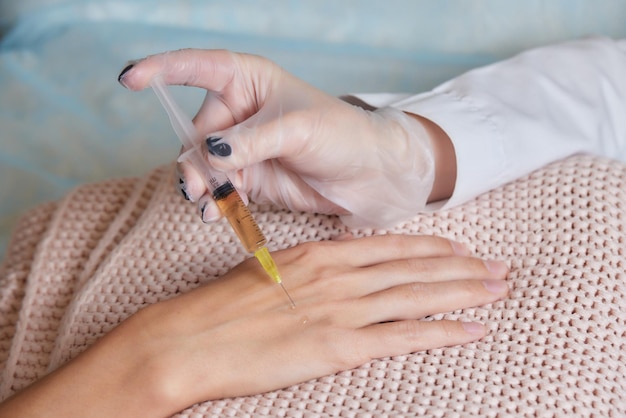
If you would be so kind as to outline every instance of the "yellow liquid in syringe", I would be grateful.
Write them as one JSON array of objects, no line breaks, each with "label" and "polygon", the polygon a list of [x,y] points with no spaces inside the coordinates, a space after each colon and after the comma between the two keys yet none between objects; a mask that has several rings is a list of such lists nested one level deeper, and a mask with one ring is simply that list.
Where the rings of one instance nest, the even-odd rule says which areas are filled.
[{"label": "yellow liquid in syringe", "polygon": [[285,288],[283,284],[276,265],[265,245],[267,241],[248,208],[244,203],[232,184],[226,183],[218,188],[213,192],[213,196],[221,212],[225,216],[240,240],[247,252],[253,253],[262,266],[265,271],[276,283],[280,284],[285,293],[289,299],[292,307],[295,307],[295,303]]},{"label": "yellow liquid in syringe", "polygon": [[248,208],[244,203],[232,184],[226,183],[214,191],[213,196],[222,214],[226,217],[246,250],[251,253],[255,252],[266,244],[267,240],[253,218],[251,213]]}]

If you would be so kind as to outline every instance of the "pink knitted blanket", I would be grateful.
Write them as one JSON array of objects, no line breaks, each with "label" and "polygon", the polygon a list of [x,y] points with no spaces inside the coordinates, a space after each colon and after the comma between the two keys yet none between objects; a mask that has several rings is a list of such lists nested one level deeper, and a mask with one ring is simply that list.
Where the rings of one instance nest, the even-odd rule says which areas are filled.
[{"label": "pink knitted blanket", "polygon": [[[551,165],[520,180],[483,195],[461,207],[432,214],[422,214],[388,232],[415,234],[437,234],[465,242],[480,256],[507,260],[510,266],[510,297],[493,305],[450,313],[445,316],[483,321],[490,326],[490,335],[476,343],[375,360],[358,368],[261,395],[207,402],[189,408],[178,416],[437,416],[456,417],[524,416],[611,417],[626,416],[626,165],[587,156],[577,156]],[[118,179],[79,187],[60,201],[43,205],[24,215],[17,227],[0,272],[0,398],[6,397],[77,354],[139,308],[189,290],[224,273],[247,256],[226,223],[201,224],[194,205],[185,203],[172,187],[172,166],[159,168],[140,179]],[[335,217],[295,213],[252,204],[251,209],[270,242],[270,249],[285,248],[304,241],[325,240],[346,229]],[[387,232],[358,229],[356,236]]]}]

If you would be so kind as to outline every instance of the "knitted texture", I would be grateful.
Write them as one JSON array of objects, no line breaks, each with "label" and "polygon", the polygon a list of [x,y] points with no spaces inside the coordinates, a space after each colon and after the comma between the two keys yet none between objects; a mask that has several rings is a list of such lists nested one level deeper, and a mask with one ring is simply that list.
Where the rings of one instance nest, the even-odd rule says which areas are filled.
[{"label": "knitted texture", "polygon": [[[491,331],[479,342],[371,361],[364,366],[265,394],[199,403],[180,413],[180,417],[217,416],[333,416],[350,417],[375,416],[484,417],[506,416],[615,417],[626,416],[626,165],[588,156],[577,156],[553,164],[453,209],[419,216],[391,230],[354,230],[356,237],[382,233],[435,234],[465,242],[477,256],[507,261],[511,269],[508,280],[511,291],[507,299],[488,305],[435,316],[485,322]],[[0,271],[0,396],[4,398],[78,354],[121,321],[144,306],[187,292],[208,280],[218,277],[247,257],[225,220],[207,225],[200,222],[195,205],[189,204],[174,192],[172,167],[162,167],[139,179],[119,179],[79,187],[61,201],[41,206],[25,215],[18,225]],[[329,239],[347,230],[335,217],[297,213],[251,204],[251,209],[274,250],[307,241]]]}]

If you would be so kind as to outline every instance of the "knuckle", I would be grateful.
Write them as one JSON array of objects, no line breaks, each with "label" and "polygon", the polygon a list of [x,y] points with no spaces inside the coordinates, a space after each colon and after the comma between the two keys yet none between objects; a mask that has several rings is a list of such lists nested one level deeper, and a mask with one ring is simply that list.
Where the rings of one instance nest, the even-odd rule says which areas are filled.
[{"label": "knuckle", "polygon": [[398,335],[404,339],[414,339],[417,334],[417,326],[416,328],[417,321],[399,321],[395,323],[396,333]]},{"label": "knuckle", "polygon": [[480,280],[471,280],[461,280],[455,283],[455,289],[457,294],[464,297],[468,298],[470,300],[475,300],[482,296],[486,293],[485,288],[482,284]]},{"label": "knuckle", "polygon": [[475,276],[481,277],[487,274],[488,272],[483,261],[479,258],[475,257],[458,257],[460,265],[460,267],[470,272]]},{"label": "knuckle", "polygon": [[423,338],[421,330],[421,325],[422,325],[420,321],[399,321],[394,323],[395,330],[394,331],[395,336],[409,346],[414,347],[419,346],[423,343]]},{"label": "knuckle", "polygon": [[402,261],[405,265],[410,271],[414,271],[427,273],[432,272],[435,268],[434,261],[428,258],[409,258]]},{"label": "knuckle", "polygon": [[442,335],[443,335],[447,338],[453,337],[457,332],[458,334],[458,328],[455,324],[454,322],[448,321],[439,321],[438,324],[441,330]]},{"label": "knuckle", "polygon": [[369,355],[367,345],[360,342],[356,332],[351,332],[344,329],[340,329],[336,327],[329,327],[320,337],[320,341],[332,360],[333,367],[336,371],[340,371],[357,367],[371,360],[371,356]]},{"label": "knuckle", "polygon": [[336,280],[340,273],[336,263],[333,262],[334,258],[332,252],[333,242],[326,241],[308,242],[300,244],[296,247],[289,249],[291,255],[288,262],[293,265],[306,266],[307,274],[310,278],[311,283],[317,282],[325,285],[331,281]]},{"label": "knuckle", "polygon": [[374,358],[375,351],[372,342],[370,333],[363,330],[363,328],[354,324],[352,320],[346,320],[352,311],[351,307],[346,305],[346,301],[325,301],[323,309],[316,309],[309,312],[311,320],[309,326],[310,336],[315,342],[317,352],[324,356],[326,364],[336,372],[354,368],[366,363]]},{"label": "knuckle", "polygon": [[323,259],[324,254],[324,242],[305,242],[288,250],[293,253],[291,260],[291,262],[300,264],[309,265],[313,268],[325,264],[318,261]]},{"label": "knuckle", "polygon": [[413,282],[407,286],[407,298],[409,298],[411,303],[419,306],[430,299],[432,292],[430,286],[423,282]]}]

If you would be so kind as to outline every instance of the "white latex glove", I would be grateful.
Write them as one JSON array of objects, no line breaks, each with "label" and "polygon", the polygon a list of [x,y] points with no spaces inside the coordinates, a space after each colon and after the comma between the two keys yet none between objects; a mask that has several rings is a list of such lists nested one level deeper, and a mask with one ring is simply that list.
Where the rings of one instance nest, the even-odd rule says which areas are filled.
[{"label": "white latex glove", "polygon": [[[386,108],[369,111],[322,92],[290,74],[272,62],[261,57],[220,50],[182,50],[148,57],[126,68],[120,76],[120,82],[129,89],[136,90],[146,88],[154,74],[162,74],[166,83],[200,87],[208,91],[205,101],[193,120],[197,128],[208,139],[201,145],[208,161],[217,169],[227,172],[236,188],[257,203],[270,203],[293,210],[341,215],[343,222],[352,227],[386,227],[412,217],[425,206],[434,182],[434,158],[430,141],[422,125],[414,118],[396,109]],[[180,159],[183,191],[191,200],[198,200],[204,222],[219,219],[220,213],[195,170],[184,162],[184,151]]]}]

